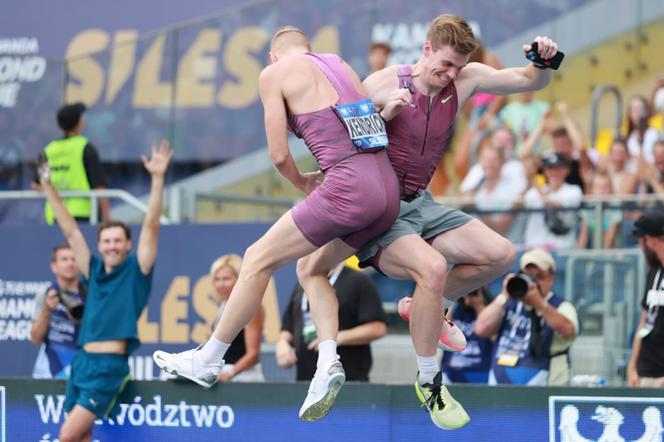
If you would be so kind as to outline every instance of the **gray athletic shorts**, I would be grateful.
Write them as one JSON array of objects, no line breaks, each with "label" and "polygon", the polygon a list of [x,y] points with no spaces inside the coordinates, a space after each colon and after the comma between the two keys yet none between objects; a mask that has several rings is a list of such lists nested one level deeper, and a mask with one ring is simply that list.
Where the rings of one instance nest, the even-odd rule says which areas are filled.
[{"label": "gray athletic shorts", "polygon": [[432,194],[428,191],[421,191],[417,197],[410,201],[401,200],[399,214],[396,221],[390,229],[367,242],[356,254],[359,259],[361,267],[374,266],[378,271],[378,260],[383,249],[402,236],[416,234],[427,240],[431,240],[442,233],[460,227],[475,218],[459,210],[446,207],[434,201]]}]

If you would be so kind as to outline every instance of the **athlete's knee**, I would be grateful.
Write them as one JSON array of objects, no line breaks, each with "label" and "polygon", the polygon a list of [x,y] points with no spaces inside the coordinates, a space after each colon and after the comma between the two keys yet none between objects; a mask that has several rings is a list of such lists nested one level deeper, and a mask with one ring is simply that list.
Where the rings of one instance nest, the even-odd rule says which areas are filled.
[{"label": "athlete's knee", "polygon": [[517,253],[515,248],[511,241],[501,237],[501,241],[497,241],[496,247],[493,250],[493,257],[494,265],[498,266],[505,270],[509,268],[512,265],[516,258]]},{"label": "athlete's knee", "polygon": [[296,273],[299,281],[302,283],[303,280],[306,280],[314,275],[314,267],[311,256],[301,258],[297,261],[296,268]]},{"label": "athlete's knee", "polygon": [[265,271],[269,271],[273,272],[277,270],[278,264],[273,258],[274,255],[268,253],[263,243],[257,242],[248,247],[245,252],[243,259],[242,267],[245,272],[256,273]]},{"label": "athlete's knee", "polygon": [[431,293],[436,296],[442,295],[443,290],[447,273],[447,262],[442,255],[438,255],[436,258],[422,261],[418,268],[416,282],[425,292]]},{"label": "athlete's knee", "polygon": [[316,277],[322,277],[326,278],[330,270],[329,268],[325,268],[322,263],[317,257],[316,253],[298,259],[296,266],[296,274],[300,283],[305,284],[307,280]]}]

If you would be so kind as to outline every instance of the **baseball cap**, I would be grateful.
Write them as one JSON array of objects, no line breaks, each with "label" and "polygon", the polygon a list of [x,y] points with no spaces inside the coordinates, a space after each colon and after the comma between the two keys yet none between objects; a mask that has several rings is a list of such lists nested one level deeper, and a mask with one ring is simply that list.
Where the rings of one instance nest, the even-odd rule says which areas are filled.
[{"label": "baseball cap", "polygon": [[547,154],[542,157],[542,163],[543,167],[553,167],[568,166],[569,164],[566,158],[558,153],[554,152]]},{"label": "baseball cap", "polygon": [[520,262],[520,269],[524,271],[526,267],[531,264],[536,266],[542,270],[554,272],[556,268],[555,261],[551,254],[542,249],[534,249],[527,252],[521,257]]},{"label": "baseball cap", "polygon": [[638,237],[649,236],[664,236],[664,210],[660,209],[650,209],[644,213],[641,217],[636,220],[633,230],[634,235]]},{"label": "baseball cap", "polygon": [[78,103],[68,104],[63,106],[58,110],[57,115],[57,122],[59,127],[64,131],[69,131],[75,128],[79,121],[83,113],[86,109],[86,105],[81,102],[76,102]]}]

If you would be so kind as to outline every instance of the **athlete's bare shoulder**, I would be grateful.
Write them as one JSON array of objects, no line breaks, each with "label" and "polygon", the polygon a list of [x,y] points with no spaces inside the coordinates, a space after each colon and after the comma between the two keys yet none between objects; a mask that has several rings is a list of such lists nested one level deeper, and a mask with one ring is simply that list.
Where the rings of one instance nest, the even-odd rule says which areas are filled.
[{"label": "athlete's bare shoulder", "polygon": [[487,65],[480,63],[476,62],[472,62],[464,66],[459,73],[457,78],[455,79],[455,83],[471,81],[477,80],[479,82],[489,71],[493,71],[494,69]]},{"label": "athlete's bare shoulder", "polygon": [[396,88],[398,88],[398,71],[397,66],[390,66],[375,72],[368,76],[363,82],[363,84],[371,96],[372,96],[383,91],[391,91]]},{"label": "athlete's bare shoulder", "polygon": [[312,64],[305,55],[292,55],[267,66],[263,70],[259,76],[259,84],[268,82],[274,85],[280,85],[280,88],[289,87],[288,85],[296,84],[305,85],[309,83],[312,76],[311,74]]},{"label": "athlete's bare shoulder", "polygon": [[294,73],[292,69],[305,68],[311,64],[305,55],[291,55],[265,67],[261,73],[261,75],[265,75],[271,77],[276,77]]}]

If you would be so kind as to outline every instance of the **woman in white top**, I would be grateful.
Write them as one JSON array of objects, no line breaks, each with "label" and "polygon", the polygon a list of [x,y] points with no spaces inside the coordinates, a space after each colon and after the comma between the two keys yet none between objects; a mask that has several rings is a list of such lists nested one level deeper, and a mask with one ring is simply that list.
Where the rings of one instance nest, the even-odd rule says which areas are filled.
[{"label": "woman in white top", "polygon": [[659,136],[658,131],[654,128],[649,126],[649,120],[652,115],[648,101],[644,96],[636,95],[629,100],[627,112],[627,135],[628,133],[627,144],[628,148],[631,155],[636,158],[642,157],[646,161],[651,164],[654,162],[653,153],[653,147]]},{"label": "woman in white top", "polygon": [[[218,381],[247,382],[263,382],[264,378],[260,362],[260,347],[265,314],[262,305],[254,317],[233,341],[224,358],[225,363],[218,377]],[[219,305],[219,310],[211,326],[211,334],[220,318],[225,305],[238,278],[242,260],[241,256],[234,254],[230,254],[222,256],[213,262],[210,269],[210,276],[215,293],[216,301]]]},{"label": "woman in white top", "polygon": [[[520,184],[526,180],[514,180],[502,173],[505,162],[504,153],[502,149],[492,146],[485,146],[481,153],[479,163],[483,172],[483,177],[473,190],[466,193],[473,196],[474,204],[477,209],[486,211],[511,209],[520,196],[524,189]],[[489,227],[500,234],[506,236],[511,224],[513,217],[511,213],[505,212],[501,213],[489,213],[480,215],[480,219]]]}]

